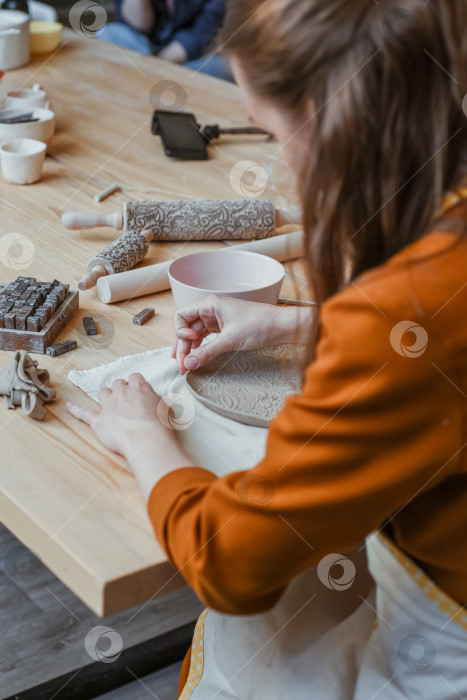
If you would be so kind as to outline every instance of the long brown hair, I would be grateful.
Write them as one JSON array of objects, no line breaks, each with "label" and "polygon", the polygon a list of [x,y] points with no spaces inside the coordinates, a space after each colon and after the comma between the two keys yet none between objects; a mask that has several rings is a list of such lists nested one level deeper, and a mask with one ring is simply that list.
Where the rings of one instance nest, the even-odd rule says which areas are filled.
[{"label": "long brown hair", "polygon": [[[430,229],[444,192],[455,187],[467,173],[467,117],[462,108],[467,106],[467,0],[229,0],[222,38],[228,52],[239,59],[253,92],[279,105],[294,117],[304,116],[311,100],[314,110],[313,136],[300,180],[310,277],[317,301],[322,303],[363,272],[382,263]],[[312,339],[312,347],[318,336],[319,320]]]}]

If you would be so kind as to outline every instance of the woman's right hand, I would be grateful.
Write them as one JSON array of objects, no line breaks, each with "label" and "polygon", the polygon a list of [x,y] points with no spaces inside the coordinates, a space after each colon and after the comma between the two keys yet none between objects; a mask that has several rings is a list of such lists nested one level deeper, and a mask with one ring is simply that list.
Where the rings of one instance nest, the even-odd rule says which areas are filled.
[{"label": "woman's right hand", "polygon": [[[235,350],[247,350],[293,342],[299,342],[296,337],[297,323],[303,320],[298,318],[298,308],[282,307],[211,294],[199,302],[183,307],[175,312],[174,323],[176,336],[173,344],[172,357],[177,360],[181,374],[204,365],[222,353]],[[204,338],[212,332],[218,335],[202,346]],[[305,316],[311,320],[311,312]]]}]

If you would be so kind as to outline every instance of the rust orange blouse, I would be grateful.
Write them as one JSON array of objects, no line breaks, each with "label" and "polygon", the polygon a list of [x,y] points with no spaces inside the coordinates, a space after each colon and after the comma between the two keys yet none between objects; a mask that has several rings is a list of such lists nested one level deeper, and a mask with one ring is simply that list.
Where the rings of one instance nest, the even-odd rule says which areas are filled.
[{"label": "rust orange blouse", "polygon": [[[264,459],[251,471],[240,470],[221,478],[199,467],[181,468],[163,477],[153,488],[147,510],[157,537],[168,556],[203,601],[221,612],[236,614],[260,612],[274,606],[292,578],[330,552],[344,553],[385,523],[396,544],[425,570],[435,582],[461,603],[467,602],[467,465],[466,461],[467,357],[467,236],[434,230],[384,264],[362,276],[348,288],[322,305],[322,328],[315,361],[308,367],[301,395],[291,396],[270,427]],[[467,204],[460,204],[451,212],[467,223]]]}]

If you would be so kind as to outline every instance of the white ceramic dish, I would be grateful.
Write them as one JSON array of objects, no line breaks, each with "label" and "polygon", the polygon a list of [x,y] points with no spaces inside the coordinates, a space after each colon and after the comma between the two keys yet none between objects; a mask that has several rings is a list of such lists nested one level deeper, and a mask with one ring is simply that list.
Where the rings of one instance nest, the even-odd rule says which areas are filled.
[{"label": "white ceramic dish", "polygon": [[54,112],[48,109],[40,108],[32,108],[20,109],[17,108],[13,109],[0,110],[0,119],[7,118],[27,112],[32,111],[32,117],[39,117],[39,121],[11,124],[0,123],[0,144],[18,138],[28,138],[40,140],[48,144],[52,138],[55,128],[55,116]]},{"label": "white ceramic dish", "polygon": [[8,91],[4,97],[2,105],[2,109],[14,109],[27,111],[33,108],[47,108],[47,93],[37,84],[31,88],[20,88]]},{"label": "white ceramic dish", "polygon": [[0,159],[3,177],[7,181],[11,183],[24,185],[36,182],[41,178],[46,149],[46,144],[41,141],[30,139],[17,139],[2,144],[0,147]]},{"label": "white ceramic dish", "polygon": [[199,301],[211,293],[265,303],[276,304],[285,274],[285,270],[282,264],[270,257],[247,251],[236,251],[231,249],[196,253],[184,256],[173,261],[168,268],[168,276],[177,308]]}]

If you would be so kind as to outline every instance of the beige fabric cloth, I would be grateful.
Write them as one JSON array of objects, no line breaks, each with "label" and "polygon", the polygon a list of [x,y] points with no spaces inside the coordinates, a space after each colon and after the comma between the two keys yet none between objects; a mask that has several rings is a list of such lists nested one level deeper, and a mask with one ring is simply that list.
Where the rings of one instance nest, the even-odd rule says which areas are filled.
[{"label": "beige fabric cloth", "polygon": [[11,361],[0,373],[0,395],[4,396],[8,409],[15,409],[17,405],[21,406],[23,414],[41,421],[46,417],[46,410],[43,403],[51,401],[55,398],[56,392],[50,385],[50,376],[48,370],[38,368],[38,362],[30,357],[25,350],[19,350],[14,353]]},{"label": "beige fabric cloth", "polygon": [[174,432],[176,438],[193,460],[218,476],[223,476],[238,468],[250,469],[263,458],[268,429],[241,424],[212,411],[196,399],[179,372],[177,362],[171,358],[171,348],[165,347],[134,355],[123,356],[112,363],[81,371],[71,370],[67,378],[98,402],[98,392],[102,387],[109,386],[117,379],[127,379],[129,375],[135,372],[141,373],[159,395],[172,405],[179,417]]}]

